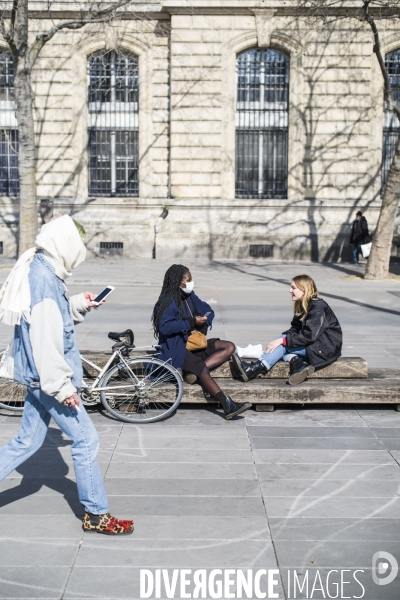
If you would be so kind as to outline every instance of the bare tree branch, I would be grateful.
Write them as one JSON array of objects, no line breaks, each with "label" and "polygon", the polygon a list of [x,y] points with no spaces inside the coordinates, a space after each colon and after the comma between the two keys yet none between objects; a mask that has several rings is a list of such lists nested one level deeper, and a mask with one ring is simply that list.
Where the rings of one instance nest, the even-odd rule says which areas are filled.
[{"label": "bare tree branch", "polygon": [[[14,42],[14,35],[15,13],[13,14],[13,19],[10,19],[10,25],[9,29],[7,29],[5,20],[4,15],[6,11],[2,10],[0,18],[0,34],[8,44],[12,53],[14,57],[17,56],[17,48]],[[13,9],[18,6],[18,0],[14,0],[13,5]]]},{"label": "bare tree branch", "polygon": [[29,57],[28,61],[30,69],[32,69],[44,45],[58,32],[64,29],[73,30],[78,30],[88,24],[97,23],[102,23],[112,21],[115,17],[119,9],[132,3],[132,0],[120,0],[112,6],[97,11],[93,11],[89,8],[88,12],[81,19],[62,22],[56,25],[46,32],[37,36],[35,41],[29,51]]},{"label": "bare tree branch", "polygon": [[11,30],[9,31],[7,30],[6,25],[5,19],[4,16],[5,12],[4,8],[1,12],[0,19],[0,32],[2,36],[7,43],[9,43],[9,39],[11,38]]},{"label": "bare tree branch", "polygon": [[3,38],[8,42],[8,35],[9,35],[6,29],[4,20],[3,15],[1,15],[0,20],[0,32]]},{"label": "bare tree branch", "polygon": [[400,109],[394,101],[392,95],[390,82],[384,58],[382,54],[379,32],[375,21],[370,12],[370,8],[371,0],[363,0],[363,10],[365,19],[370,26],[374,37],[374,42],[373,51],[377,58],[384,81],[384,97],[388,107],[388,109],[394,111],[400,120]]}]

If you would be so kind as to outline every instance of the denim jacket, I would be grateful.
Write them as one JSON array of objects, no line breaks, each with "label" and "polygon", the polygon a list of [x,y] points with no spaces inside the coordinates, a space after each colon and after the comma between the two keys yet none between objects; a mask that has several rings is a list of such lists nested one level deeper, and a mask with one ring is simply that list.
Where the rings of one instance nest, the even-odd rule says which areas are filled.
[{"label": "denim jacket", "polygon": [[[63,281],[56,276],[54,269],[41,252],[38,252],[31,263],[29,275],[29,280],[31,296],[31,312],[40,303],[45,303],[50,300],[54,311],[58,309],[62,317],[63,335],[63,346],[64,356],[59,358],[67,368],[69,389],[79,390],[82,385],[82,378],[83,374],[79,351],[76,340],[73,315],[67,293],[67,289]],[[22,319],[20,325],[15,326],[14,337],[14,378],[22,384],[32,387],[41,387],[39,374],[34,361],[30,333],[31,326],[26,320]],[[55,357],[50,355],[46,356],[46,346],[44,342],[43,351],[50,366]],[[61,320],[56,311],[57,320],[61,326]],[[57,398],[62,402],[62,398]]]}]

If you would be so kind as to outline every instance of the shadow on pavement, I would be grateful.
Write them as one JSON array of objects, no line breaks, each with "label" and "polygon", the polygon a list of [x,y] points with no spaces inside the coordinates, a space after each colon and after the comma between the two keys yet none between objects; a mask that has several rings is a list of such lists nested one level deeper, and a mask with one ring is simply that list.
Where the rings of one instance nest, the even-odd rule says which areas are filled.
[{"label": "shadow on pavement", "polygon": [[[325,297],[335,299],[368,309],[393,315],[400,316],[400,312],[391,309],[387,309],[377,305],[373,305],[358,301],[347,297],[325,292],[320,293]],[[260,273],[250,273],[243,268],[239,268],[236,264],[223,263],[225,267],[252,277],[259,281],[262,280],[275,282],[286,286],[290,286],[290,280],[285,279],[276,278],[269,276],[260,275]],[[215,264],[219,264],[216,260]],[[354,274],[353,270],[351,273]]]},{"label": "shadow on pavement", "polygon": [[[73,442],[63,439],[61,431],[55,428],[49,428],[48,432],[43,445],[36,453],[18,467],[16,471],[23,476],[19,485],[7,490],[0,492],[0,508],[37,493],[44,485],[63,496],[67,502],[70,508],[77,518],[81,519],[83,515],[83,508],[79,500],[75,481],[66,478],[70,469],[64,460],[59,450],[60,447],[70,446]],[[49,462],[48,454],[52,454]],[[45,501],[51,502],[51,498]]]}]

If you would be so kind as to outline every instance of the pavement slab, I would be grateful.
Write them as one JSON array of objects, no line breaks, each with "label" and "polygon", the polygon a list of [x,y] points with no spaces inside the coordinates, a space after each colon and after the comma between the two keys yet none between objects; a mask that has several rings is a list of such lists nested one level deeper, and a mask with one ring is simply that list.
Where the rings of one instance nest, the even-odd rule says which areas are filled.
[{"label": "pavement slab", "polygon": [[394,519],[375,518],[363,519],[340,518],[328,517],[324,519],[305,519],[301,517],[286,519],[271,517],[269,523],[271,534],[274,541],[280,540],[291,541],[313,541],[318,542],[327,540],[344,542],[351,541],[357,541],[360,545],[364,540],[384,543],[389,542],[397,543],[400,538],[400,518]]},{"label": "pavement slab", "polygon": [[16,599],[23,600],[27,599],[48,600],[58,600],[63,597],[64,592],[71,569],[71,565],[57,567],[45,565],[36,565],[34,566],[6,566],[1,568],[0,583],[0,598],[3,600]]},{"label": "pavement slab", "polygon": [[253,479],[255,476],[254,464],[250,462],[246,463],[228,463],[208,462],[207,464],[201,463],[168,463],[164,462],[160,463],[114,463],[112,460],[107,472],[107,478],[168,478],[172,480],[184,478],[209,479],[237,478],[238,479]]},{"label": "pavement slab", "polygon": [[400,482],[396,480],[383,481],[379,479],[373,481],[369,480],[347,479],[316,480],[300,479],[282,479],[278,480],[261,481],[261,487],[264,497],[298,496],[307,497],[326,497],[330,496],[341,497],[359,497],[366,498],[370,497],[391,498],[395,495],[400,493]]},{"label": "pavement slab", "polygon": [[156,540],[142,540],[134,539],[129,544],[129,554],[123,540],[103,541],[99,535],[95,540],[90,534],[86,533],[76,562],[76,566],[129,566],[153,569],[158,568],[190,568],[195,569],[204,568],[213,569],[215,564],[220,568],[241,568],[250,565],[254,568],[276,568],[276,561],[272,542],[267,540],[247,540],[245,545],[242,540],[223,539],[219,540],[165,540],[163,544]]},{"label": "pavement slab", "polygon": [[316,478],[320,481],[339,480],[361,480],[365,479],[370,480],[388,480],[399,481],[399,465],[394,461],[389,463],[381,465],[340,464],[340,463],[332,465],[328,464],[302,464],[300,468],[297,464],[256,464],[256,471],[260,482],[271,480],[277,481],[296,480],[303,476],[307,480],[312,480]]},{"label": "pavement slab", "polygon": [[317,519],[324,519],[328,517],[347,517],[357,519],[382,518],[389,518],[398,519],[400,512],[400,496],[396,496],[391,498],[383,497],[369,497],[363,501],[360,497],[345,498],[332,495],[325,497],[301,497],[296,496],[290,497],[287,496],[264,498],[267,514],[272,517],[285,517],[289,518],[298,517]]},{"label": "pavement slab", "polygon": [[319,449],[317,451],[306,449],[283,449],[259,450],[255,448],[253,452],[255,463],[264,463],[268,464],[285,463],[300,464],[324,463],[333,465],[338,464],[355,464],[360,465],[389,464],[395,460],[390,453],[384,450],[359,450],[345,449],[341,450],[337,449]]}]

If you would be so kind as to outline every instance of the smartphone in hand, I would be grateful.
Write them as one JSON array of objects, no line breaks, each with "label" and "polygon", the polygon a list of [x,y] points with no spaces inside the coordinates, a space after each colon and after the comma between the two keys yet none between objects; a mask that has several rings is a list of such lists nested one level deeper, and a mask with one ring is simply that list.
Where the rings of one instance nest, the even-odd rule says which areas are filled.
[{"label": "smartphone in hand", "polygon": [[108,286],[92,301],[98,304],[104,300],[114,291],[115,287],[111,286]]}]

